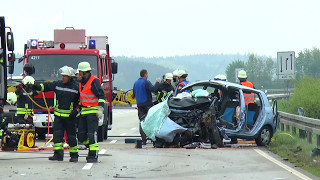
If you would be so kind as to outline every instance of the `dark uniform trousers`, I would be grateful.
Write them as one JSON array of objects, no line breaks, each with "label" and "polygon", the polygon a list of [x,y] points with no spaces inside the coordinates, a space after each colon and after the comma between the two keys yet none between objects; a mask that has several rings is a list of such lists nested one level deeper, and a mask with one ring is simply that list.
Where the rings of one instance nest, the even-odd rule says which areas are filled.
[{"label": "dark uniform trousers", "polygon": [[84,145],[89,146],[89,151],[88,156],[93,158],[97,158],[98,154],[98,149],[99,151],[98,144],[97,136],[98,126],[98,122],[99,120],[96,114],[97,113],[90,113],[88,114],[82,114],[80,120],[79,119],[78,132],[79,130],[78,137],[80,142],[83,142]]}]

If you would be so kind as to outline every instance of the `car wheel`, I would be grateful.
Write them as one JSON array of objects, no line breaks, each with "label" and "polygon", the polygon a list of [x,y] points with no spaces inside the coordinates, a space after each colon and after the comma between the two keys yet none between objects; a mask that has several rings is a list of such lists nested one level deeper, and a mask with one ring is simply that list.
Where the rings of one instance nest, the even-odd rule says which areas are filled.
[{"label": "car wheel", "polygon": [[259,146],[266,146],[270,143],[272,135],[272,131],[271,130],[268,126],[264,126],[260,131],[257,139],[256,140],[256,144]]},{"label": "car wheel", "polygon": [[211,144],[215,144],[219,147],[223,147],[223,142],[221,136],[219,132],[219,129],[216,127],[215,126],[212,130]]}]

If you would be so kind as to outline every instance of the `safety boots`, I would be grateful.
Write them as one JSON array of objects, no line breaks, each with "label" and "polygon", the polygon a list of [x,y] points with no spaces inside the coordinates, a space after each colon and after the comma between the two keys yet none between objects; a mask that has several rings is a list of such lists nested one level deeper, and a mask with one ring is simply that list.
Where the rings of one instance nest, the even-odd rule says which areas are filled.
[{"label": "safety boots", "polygon": [[64,151],[62,150],[55,150],[54,153],[54,155],[49,157],[49,160],[55,161],[55,160],[59,161],[63,161]]},{"label": "safety boots", "polygon": [[98,152],[94,150],[95,151],[90,151],[89,149],[88,156],[86,157],[87,163],[94,163],[98,162]]},{"label": "safety boots", "polygon": [[70,153],[70,157],[69,162],[76,162],[74,163],[78,162],[78,157],[79,157],[78,153]]}]

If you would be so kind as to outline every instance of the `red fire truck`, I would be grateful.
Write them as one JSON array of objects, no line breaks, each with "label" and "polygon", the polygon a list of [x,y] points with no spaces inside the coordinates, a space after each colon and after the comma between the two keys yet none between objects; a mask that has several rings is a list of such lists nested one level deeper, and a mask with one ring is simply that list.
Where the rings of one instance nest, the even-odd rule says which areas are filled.
[{"label": "red fire truck", "polygon": [[[54,30],[54,41],[43,41],[36,39],[30,39],[25,46],[23,62],[25,64],[32,64],[35,68],[35,73],[32,75],[35,79],[37,83],[59,80],[61,80],[61,75],[58,73],[60,68],[66,65],[75,69],[77,69],[78,63],[85,61],[90,63],[92,69],[91,73],[100,79],[101,85],[105,93],[107,104],[104,113],[104,117],[99,120],[98,141],[102,141],[108,137],[108,132],[112,127],[112,82],[117,71],[117,63],[110,57],[108,40],[108,36],[86,36],[84,29],[64,28],[66,29],[58,29]],[[34,107],[34,124],[38,135],[38,139],[44,139],[47,132],[48,124],[49,120],[51,123],[51,118],[48,118],[48,113],[46,109],[42,109],[36,105]],[[43,92],[35,96],[35,101],[40,105],[45,107],[45,100],[49,106],[54,107],[54,92],[44,92],[45,99],[44,101]],[[53,110],[49,113],[53,114]]]}]

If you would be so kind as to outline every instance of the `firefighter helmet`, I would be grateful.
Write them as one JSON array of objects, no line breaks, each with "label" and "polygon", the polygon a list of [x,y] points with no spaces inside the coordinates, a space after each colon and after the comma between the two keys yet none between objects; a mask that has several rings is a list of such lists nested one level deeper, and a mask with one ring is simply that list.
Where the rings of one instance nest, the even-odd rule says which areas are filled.
[{"label": "firefighter helmet", "polygon": [[171,73],[166,73],[165,75],[165,79],[167,79],[172,80],[173,78],[173,74]]},{"label": "firefighter helmet", "polygon": [[179,70],[177,68],[174,72],[173,70],[173,74],[172,72],[173,76],[178,76],[178,74]]},{"label": "firefighter helmet", "polygon": [[61,75],[65,75],[70,76],[70,77],[75,76],[75,71],[72,67],[64,66],[63,67],[59,69]]},{"label": "firefighter helmet", "polygon": [[215,76],[214,79],[215,80],[221,80],[221,75],[219,74]]},{"label": "firefighter helmet", "polygon": [[179,70],[178,74],[177,75],[178,77],[182,77],[183,76],[187,77],[188,74],[187,73],[185,70]]},{"label": "firefighter helmet", "polygon": [[220,75],[220,80],[225,81],[227,81],[227,79],[225,75]]},{"label": "firefighter helmet", "polygon": [[247,78],[247,74],[246,71],[242,70],[241,69],[238,73],[238,78],[243,78],[241,79]]},{"label": "firefighter helmet", "polygon": [[24,85],[31,84],[33,85],[35,83],[35,79],[31,76],[26,76],[22,81],[22,82]]},{"label": "firefighter helmet", "polygon": [[6,102],[11,105],[15,104],[17,101],[17,97],[15,93],[13,92],[8,92],[7,94],[7,98]]},{"label": "firefighter helmet", "polygon": [[87,62],[80,62],[78,65],[78,71],[83,71],[84,72],[92,70],[91,69],[90,64]]}]

